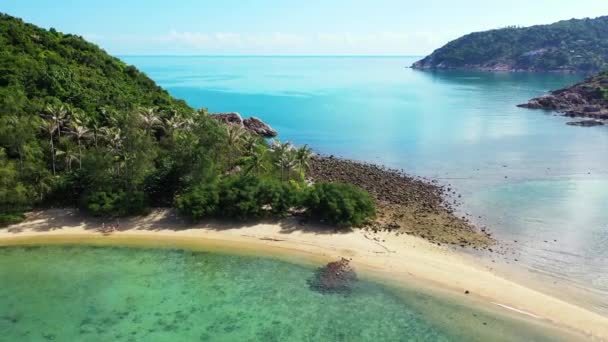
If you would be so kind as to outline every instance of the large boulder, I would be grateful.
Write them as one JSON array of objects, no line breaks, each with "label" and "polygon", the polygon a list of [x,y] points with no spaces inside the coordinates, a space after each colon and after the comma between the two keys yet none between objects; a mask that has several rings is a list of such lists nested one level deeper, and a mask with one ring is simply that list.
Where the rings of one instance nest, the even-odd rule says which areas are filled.
[{"label": "large boulder", "polygon": [[277,136],[277,132],[269,125],[265,123],[257,117],[251,117],[244,120],[243,119],[243,123],[244,127],[250,131],[263,137],[273,137]]},{"label": "large boulder", "polygon": [[252,133],[256,134],[260,136],[268,138],[277,136],[278,133],[269,125],[265,123],[257,117],[251,117],[243,120],[242,116],[236,112],[228,112],[226,113],[212,113],[211,117],[220,122],[226,124],[231,125],[235,125],[244,128]]},{"label": "large boulder", "polygon": [[243,127],[243,120],[240,114],[236,112],[229,112],[227,113],[215,113],[211,114],[211,117],[222,123],[229,124],[237,125]]}]

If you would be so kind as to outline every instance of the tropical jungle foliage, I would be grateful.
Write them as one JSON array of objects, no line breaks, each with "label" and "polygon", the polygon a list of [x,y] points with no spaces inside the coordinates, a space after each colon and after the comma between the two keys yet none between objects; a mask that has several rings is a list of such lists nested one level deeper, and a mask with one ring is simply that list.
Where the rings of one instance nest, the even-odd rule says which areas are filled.
[{"label": "tropical jungle foliage", "polygon": [[0,14],[0,225],[15,222],[23,218],[23,213],[36,206],[77,206],[96,216],[118,216],[145,213],[149,207],[175,205],[181,212],[194,219],[209,217],[224,217],[244,219],[286,215],[290,209],[305,202],[301,199],[308,187],[305,178],[311,153],[310,149],[276,141],[271,144],[239,127],[218,123],[204,109],[194,110],[184,102],[173,98],[144,74],[77,36],[39,28],[7,15]]},{"label": "tropical jungle foliage", "polygon": [[608,16],[592,19],[575,19],[559,22],[549,25],[541,25],[523,28],[512,27],[468,34],[447,44],[424,59],[414,64],[414,67],[431,68],[461,68],[466,67],[473,68],[484,67],[489,68],[500,65],[505,65],[513,69],[520,70],[552,71],[563,70],[585,72],[596,72],[608,68]]}]

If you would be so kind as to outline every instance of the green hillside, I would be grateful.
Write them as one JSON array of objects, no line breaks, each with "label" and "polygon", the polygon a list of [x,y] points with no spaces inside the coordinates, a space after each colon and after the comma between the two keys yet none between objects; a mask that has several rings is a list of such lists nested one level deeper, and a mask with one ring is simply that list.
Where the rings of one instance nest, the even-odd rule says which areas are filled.
[{"label": "green hillside", "polygon": [[204,109],[194,110],[184,102],[173,98],[144,74],[77,36],[39,28],[8,15],[0,14],[0,225],[23,219],[23,213],[37,206],[52,207],[78,206],[94,215],[110,217],[144,213],[152,206],[176,205],[181,212],[194,219],[217,216],[243,219],[284,215],[294,206],[304,206],[311,215],[318,215],[333,223],[345,225],[360,224],[375,212],[369,194],[345,185],[306,186],[304,178],[311,152],[307,147],[296,149],[287,144],[270,145],[264,140],[245,131],[240,126],[219,124]]},{"label": "green hillside", "polygon": [[512,27],[468,34],[451,42],[437,50],[425,58],[413,64],[412,68],[423,69],[465,69],[499,71],[550,71],[595,72],[608,68],[608,16],[591,19],[575,19],[563,21],[548,25],[541,25],[523,28]]}]

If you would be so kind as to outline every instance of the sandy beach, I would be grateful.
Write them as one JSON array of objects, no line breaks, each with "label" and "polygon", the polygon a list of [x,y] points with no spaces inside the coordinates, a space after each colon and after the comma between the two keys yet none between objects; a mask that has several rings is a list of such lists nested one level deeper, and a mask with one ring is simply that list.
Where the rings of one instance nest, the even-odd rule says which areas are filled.
[{"label": "sandy beach", "polygon": [[469,305],[481,305],[504,314],[561,328],[571,332],[581,333],[595,340],[608,340],[608,318],[558,298],[537,291],[504,278],[477,264],[464,255],[444,247],[435,245],[417,237],[384,232],[373,233],[361,230],[344,233],[328,233],[309,225],[303,226],[289,220],[279,222],[247,225],[212,222],[196,225],[181,221],[170,211],[158,210],[145,217],[120,220],[117,231],[107,234],[100,233],[103,222],[81,216],[77,211],[65,210],[48,210],[29,214],[28,219],[23,223],[0,229],[0,246],[32,244],[79,243],[102,245],[165,246],[229,252],[239,254],[279,257],[287,261],[319,265],[341,257],[352,258],[352,263],[356,270],[363,275],[380,281],[414,287],[451,296]]}]

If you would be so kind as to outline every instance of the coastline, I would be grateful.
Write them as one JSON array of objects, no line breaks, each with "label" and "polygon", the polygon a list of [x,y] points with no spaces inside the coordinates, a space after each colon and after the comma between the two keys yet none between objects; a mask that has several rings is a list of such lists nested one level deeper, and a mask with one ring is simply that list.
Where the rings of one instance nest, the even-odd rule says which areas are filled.
[{"label": "coastline", "polygon": [[43,244],[75,244],[139,246],[197,249],[243,255],[276,257],[289,262],[317,265],[343,257],[352,258],[352,263],[356,270],[365,277],[392,285],[403,286],[448,296],[470,306],[480,306],[519,319],[583,334],[601,341],[608,339],[608,318],[557,298],[550,296],[496,275],[458,253],[443,246],[438,246],[417,237],[381,231],[375,232],[360,230],[343,233],[331,233],[320,230],[311,225],[301,226],[297,222],[288,220],[250,225],[210,222],[202,224],[190,224],[179,219],[169,210],[158,210],[145,217],[121,220],[119,231],[109,234],[100,234],[101,221],[82,216],[75,211],[57,209],[31,213],[26,221],[0,230],[0,246]]},{"label": "coastline", "polygon": [[514,65],[469,65],[456,67],[454,66],[420,66],[415,64],[409,67],[414,70],[435,72],[440,71],[467,71],[476,72],[499,73],[533,73],[537,74],[540,73],[563,74],[592,74],[600,70],[592,71],[587,71],[572,69],[542,69],[526,68],[528,69],[515,68]]}]

